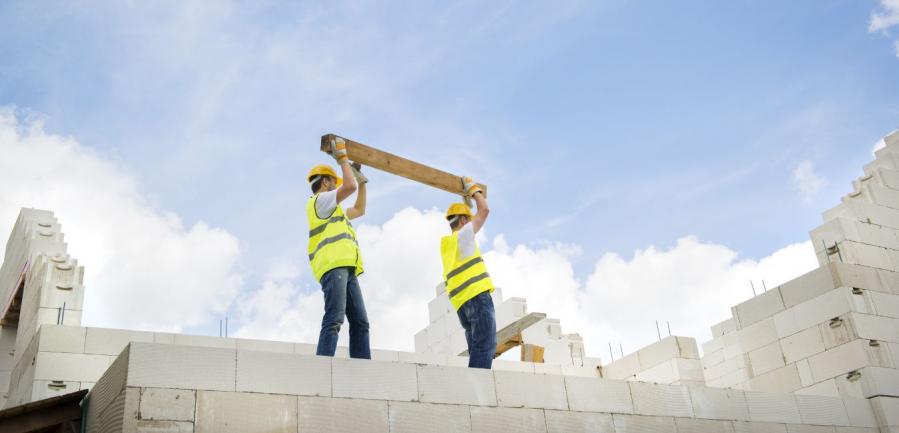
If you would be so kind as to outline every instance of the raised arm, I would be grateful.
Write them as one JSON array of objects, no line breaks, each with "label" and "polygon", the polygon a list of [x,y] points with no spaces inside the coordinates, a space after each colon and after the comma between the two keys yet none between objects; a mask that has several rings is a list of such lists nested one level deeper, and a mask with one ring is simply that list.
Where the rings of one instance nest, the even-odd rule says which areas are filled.
[{"label": "raised arm", "polygon": [[342,175],[343,183],[337,190],[336,197],[338,204],[357,191],[357,184],[348,160],[345,140],[337,136],[331,143],[331,154],[335,159],[340,167]]},{"label": "raised arm", "polygon": [[356,199],[353,207],[347,209],[346,214],[349,219],[354,219],[362,216],[365,214],[366,204],[366,185],[368,181],[366,177],[361,172],[361,164],[355,163],[352,166],[354,170],[353,173],[355,179],[358,186]]},{"label": "raised arm", "polygon": [[463,186],[466,192],[468,192],[475,202],[477,208],[477,212],[473,217],[471,222],[473,231],[477,233],[485,223],[490,211],[488,204],[483,192],[471,178],[465,177],[467,178],[463,178]]}]

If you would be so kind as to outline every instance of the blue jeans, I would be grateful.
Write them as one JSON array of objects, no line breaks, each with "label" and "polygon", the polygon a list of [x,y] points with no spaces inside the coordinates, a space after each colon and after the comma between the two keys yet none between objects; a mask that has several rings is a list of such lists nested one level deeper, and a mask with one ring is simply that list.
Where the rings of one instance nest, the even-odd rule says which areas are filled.
[{"label": "blue jeans", "polygon": [[369,340],[369,324],[359,284],[353,267],[342,267],[333,269],[325,273],[320,280],[324,297],[325,309],[316,354],[326,356],[334,356],[337,347],[338,335],[345,315],[349,322],[349,354],[351,358],[371,359]]},{"label": "blue jeans", "polygon": [[469,354],[469,367],[491,369],[497,344],[496,337],[495,308],[489,291],[485,291],[470,299],[456,311],[462,326],[465,330],[465,335],[467,342]]}]

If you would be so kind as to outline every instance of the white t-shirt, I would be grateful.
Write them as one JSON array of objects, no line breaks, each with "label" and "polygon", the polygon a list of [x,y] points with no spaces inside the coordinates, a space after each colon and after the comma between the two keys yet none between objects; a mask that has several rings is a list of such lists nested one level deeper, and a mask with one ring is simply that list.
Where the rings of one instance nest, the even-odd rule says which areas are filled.
[{"label": "white t-shirt", "polygon": [[476,250],[475,234],[473,229],[473,225],[469,222],[458,231],[458,248],[459,260],[472,256]]},{"label": "white t-shirt", "polygon": [[317,216],[321,219],[329,218],[333,213],[337,206],[337,188],[335,190],[319,193],[315,203]]}]

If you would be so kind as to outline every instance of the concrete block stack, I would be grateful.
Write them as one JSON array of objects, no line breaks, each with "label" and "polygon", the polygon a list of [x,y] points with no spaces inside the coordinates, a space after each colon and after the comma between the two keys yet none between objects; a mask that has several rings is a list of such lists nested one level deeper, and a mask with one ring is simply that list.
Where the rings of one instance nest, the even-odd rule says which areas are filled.
[{"label": "concrete block stack", "polygon": [[133,343],[117,358],[91,391],[86,408],[87,432],[191,431],[196,432],[330,432],[353,431],[382,432],[618,432],[697,432],[812,431],[877,433],[877,415],[866,399],[767,393],[592,378],[547,375],[538,373],[480,370],[455,367],[317,357],[297,354],[269,355],[248,350]]},{"label": "concrete block stack", "polygon": [[608,364],[602,366],[601,373],[604,378],[632,381],[650,382],[669,385],[682,385],[701,386],[705,385],[698,349],[695,339],[687,337],[669,336],[657,342],[645,347]]},{"label": "concrete block stack", "polygon": [[[445,287],[442,283],[436,286],[435,298],[428,303],[429,324],[414,335],[415,351],[418,356],[415,362],[434,363],[448,365],[466,365],[468,360],[454,359],[468,350],[465,334],[457,315],[445,292]],[[563,334],[560,319],[546,318],[523,330],[521,334],[524,344],[532,344],[544,348],[544,363],[559,366],[588,367],[590,374],[595,374],[592,369],[599,364],[599,360],[590,359],[585,356],[582,337],[577,334]],[[527,302],[525,298],[514,297],[503,299],[501,288],[496,288],[492,294],[495,306],[496,326],[498,331],[526,316],[528,312]],[[510,369],[516,369],[516,366],[506,366]],[[561,367],[556,370],[561,372]]]}]

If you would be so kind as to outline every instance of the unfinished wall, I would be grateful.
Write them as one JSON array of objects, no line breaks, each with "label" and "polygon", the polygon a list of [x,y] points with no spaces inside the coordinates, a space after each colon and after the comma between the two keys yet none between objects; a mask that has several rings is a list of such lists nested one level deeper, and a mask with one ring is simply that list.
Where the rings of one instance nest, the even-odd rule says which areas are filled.
[{"label": "unfinished wall", "polygon": [[191,347],[134,342],[115,362],[90,393],[88,408],[88,432],[184,431],[203,432],[334,432],[355,431],[378,432],[720,432],[876,432],[876,417],[867,400],[858,399],[751,392],[520,372],[508,372],[390,362],[354,360],[290,354],[273,354],[247,350]]}]

